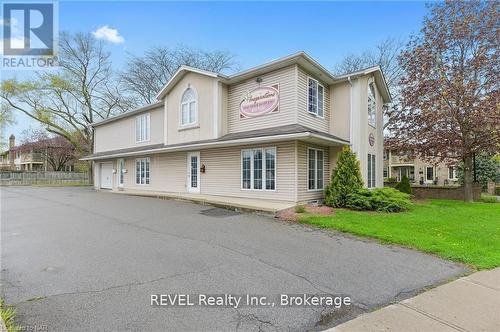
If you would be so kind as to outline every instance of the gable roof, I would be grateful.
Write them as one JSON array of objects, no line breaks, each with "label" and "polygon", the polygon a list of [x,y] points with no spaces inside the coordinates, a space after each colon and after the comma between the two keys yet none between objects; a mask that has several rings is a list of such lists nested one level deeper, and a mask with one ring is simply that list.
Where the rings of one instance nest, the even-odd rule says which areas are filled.
[{"label": "gable roof", "polygon": [[273,71],[292,65],[297,64],[314,74],[317,78],[328,84],[334,84],[346,81],[350,78],[355,78],[366,75],[374,74],[376,83],[381,93],[385,103],[392,101],[390,94],[385,78],[379,65],[355,72],[336,76],[324,67],[309,55],[303,51],[299,51],[290,55],[276,59],[261,65],[257,66],[229,75],[203,70],[188,66],[181,66],[157,95],[157,99],[161,100],[176,84],[183,77],[189,72],[192,72],[218,79],[227,84],[234,84],[247,79]]}]

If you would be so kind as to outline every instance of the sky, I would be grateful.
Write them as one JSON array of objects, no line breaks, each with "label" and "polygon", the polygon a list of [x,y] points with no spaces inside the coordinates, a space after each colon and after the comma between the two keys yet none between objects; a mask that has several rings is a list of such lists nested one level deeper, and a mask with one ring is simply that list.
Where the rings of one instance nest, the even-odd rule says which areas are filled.
[{"label": "sky", "polygon": [[[246,69],[298,51],[305,51],[329,70],[346,55],[359,53],[374,46],[387,37],[406,39],[420,30],[422,20],[427,11],[425,3],[416,1],[356,2],[171,2],[153,1],[149,2],[115,1],[59,1],[59,30],[71,32],[92,32],[94,37],[103,40],[111,54],[112,65],[118,70],[123,69],[128,57],[142,54],[151,47],[158,46],[175,47],[181,45],[208,50],[225,50],[233,54],[240,69]],[[4,138],[12,134],[18,137],[24,129],[38,127],[36,123],[25,116],[16,114],[14,124],[6,127],[2,134]],[[1,78],[22,77],[27,73],[2,71]]]}]

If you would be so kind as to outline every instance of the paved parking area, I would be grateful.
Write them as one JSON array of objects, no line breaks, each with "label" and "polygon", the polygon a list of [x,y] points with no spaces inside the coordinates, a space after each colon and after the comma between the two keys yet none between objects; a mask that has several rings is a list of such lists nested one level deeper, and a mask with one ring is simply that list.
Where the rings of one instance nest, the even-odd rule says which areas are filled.
[{"label": "paved parking area", "polygon": [[[374,242],[332,233],[256,215],[234,213],[212,207],[183,202],[96,192],[89,188],[5,187],[1,189],[1,231],[2,295],[7,303],[17,306],[19,326],[46,327],[50,331],[122,331],[131,330],[154,331],[244,331],[321,330],[338,324],[368,310],[411,296],[425,287],[445,282],[466,272],[465,267],[435,257],[399,247],[383,246]],[[329,294],[349,296],[354,304],[340,310],[324,307],[243,306],[239,307],[173,306],[150,306],[151,294],[225,294],[266,296],[272,300],[283,294]]]}]

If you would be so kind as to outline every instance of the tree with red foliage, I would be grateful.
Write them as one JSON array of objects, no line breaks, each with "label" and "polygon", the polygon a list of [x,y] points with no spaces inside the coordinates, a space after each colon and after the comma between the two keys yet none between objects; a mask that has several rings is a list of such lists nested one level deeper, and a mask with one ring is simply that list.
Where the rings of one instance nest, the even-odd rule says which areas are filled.
[{"label": "tree with red foliage", "polygon": [[499,38],[500,17],[498,13],[498,2],[460,1],[449,1],[432,5],[430,15],[426,17],[420,34],[413,37],[400,57],[400,63],[405,72],[401,81],[402,107],[391,116],[394,120],[389,127],[392,137],[396,138],[401,149],[413,151],[424,159],[439,158],[443,161],[464,161],[464,184],[466,201],[472,201],[472,179],[473,155],[482,152],[498,152],[500,144],[499,123],[500,116],[499,87],[500,68],[499,55],[500,51]]},{"label": "tree with red foliage", "polygon": [[51,167],[55,171],[62,171],[69,162],[76,159],[75,148],[68,140],[61,136],[56,135],[51,137],[44,130],[29,130],[23,132],[23,144],[18,148],[20,152],[30,152],[41,153],[42,157]]}]

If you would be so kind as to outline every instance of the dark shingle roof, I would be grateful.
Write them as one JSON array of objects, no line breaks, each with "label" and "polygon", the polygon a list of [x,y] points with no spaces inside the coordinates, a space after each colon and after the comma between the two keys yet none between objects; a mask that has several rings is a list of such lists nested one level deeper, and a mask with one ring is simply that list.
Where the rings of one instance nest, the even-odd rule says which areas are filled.
[{"label": "dark shingle roof", "polygon": [[290,124],[292,125],[287,125],[254,130],[227,134],[217,139],[212,139],[195,141],[184,143],[170,144],[166,145],[162,143],[158,144],[153,144],[123,149],[99,152],[84,157],[84,159],[92,159],[109,155],[117,155],[127,153],[145,151],[166,148],[170,148],[186,146],[190,146],[198,144],[221,142],[226,142],[236,140],[261,137],[276,136],[291,134],[306,133],[313,133],[328,138],[337,140],[348,144],[349,142],[343,139],[330,134],[319,131],[297,124]]}]

